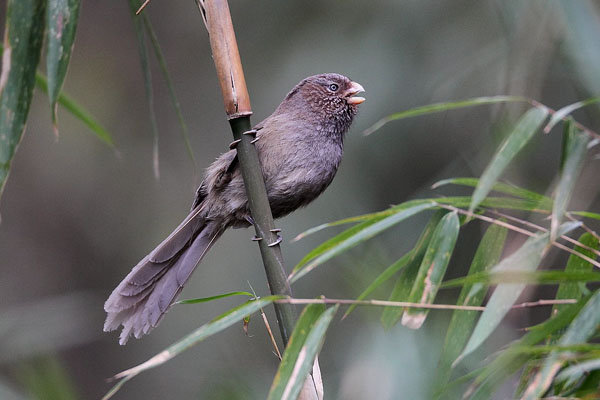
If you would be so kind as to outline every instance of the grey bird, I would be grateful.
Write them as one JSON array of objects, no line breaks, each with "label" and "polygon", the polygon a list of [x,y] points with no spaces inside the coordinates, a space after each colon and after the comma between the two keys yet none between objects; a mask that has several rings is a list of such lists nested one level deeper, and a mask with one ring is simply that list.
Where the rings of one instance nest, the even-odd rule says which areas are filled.
[{"label": "grey bird", "polygon": [[[279,218],[311,202],[326,189],[333,179],[342,158],[344,137],[357,112],[357,106],[366,99],[354,95],[364,91],[361,85],[339,74],[329,73],[308,77],[295,86],[271,115],[256,126],[256,147],[273,216]],[[204,179],[197,191],[190,213],[176,229],[150,253],[140,261],[110,295],[104,306],[107,316],[104,326],[104,331],[111,331],[123,326],[119,342],[123,346],[131,335],[139,338],[156,327],[177,297],[197,265],[210,248],[226,229],[232,227],[246,227],[253,224],[235,148],[221,155],[206,171]]]}]

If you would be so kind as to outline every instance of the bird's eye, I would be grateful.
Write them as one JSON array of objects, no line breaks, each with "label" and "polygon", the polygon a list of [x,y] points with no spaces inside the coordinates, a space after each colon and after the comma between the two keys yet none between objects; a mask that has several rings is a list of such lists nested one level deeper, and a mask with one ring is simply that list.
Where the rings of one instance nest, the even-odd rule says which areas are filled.
[{"label": "bird's eye", "polygon": [[337,84],[333,83],[328,86],[328,87],[330,91],[334,92],[338,90],[339,88],[339,86]]}]

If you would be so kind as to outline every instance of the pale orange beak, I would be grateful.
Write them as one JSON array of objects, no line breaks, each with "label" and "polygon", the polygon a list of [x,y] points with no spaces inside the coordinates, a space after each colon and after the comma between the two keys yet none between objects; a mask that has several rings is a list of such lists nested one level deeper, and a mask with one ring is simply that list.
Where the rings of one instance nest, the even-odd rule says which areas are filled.
[{"label": "pale orange beak", "polygon": [[354,96],[357,94],[365,91],[363,87],[363,86],[356,82],[351,82],[350,87],[346,90],[345,95],[346,95],[348,104],[355,105],[356,105],[360,104],[366,100],[364,97],[360,97]]}]

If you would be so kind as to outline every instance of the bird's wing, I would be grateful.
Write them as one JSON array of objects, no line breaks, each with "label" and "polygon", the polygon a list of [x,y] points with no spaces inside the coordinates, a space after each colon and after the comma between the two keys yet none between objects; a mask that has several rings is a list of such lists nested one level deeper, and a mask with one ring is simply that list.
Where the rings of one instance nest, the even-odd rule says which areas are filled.
[{"label": "bird's wing", "polygon": [[[205,178],[197,189],[195,198],[191,208],[193,211],[206,198],[207,194],[213,190],[219,190],[227,185],[231,180],[239,167],[239,162],[236,149],[233,149],[219,156],[208,169]],[[266,120],[263,120],[253,128],[257,131],[257,138],[261,138],[261,130],[264,126]]]},{"label": "bird's wing", "polygon": [[205,199],[208,193],[216,189],[217,190],[227,185],[231,180],[238,167],[239,164],[236,150],[230,150],[219,157],[207,170],[206,177],[197,189],[195,198],[191,208],[193,211]]}]

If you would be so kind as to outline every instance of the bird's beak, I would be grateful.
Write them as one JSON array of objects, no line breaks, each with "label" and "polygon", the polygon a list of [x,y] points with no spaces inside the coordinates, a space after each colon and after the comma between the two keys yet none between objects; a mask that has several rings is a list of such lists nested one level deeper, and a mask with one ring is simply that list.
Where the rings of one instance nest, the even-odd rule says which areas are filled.
[{"label": "bird's beak", "polygon": [[345,95],[346,95],[348,104],[352,105],[356,105],[360,104],[366,100],[364,97],[356,97],[355,95],[361,92],[365,91],[363,87],[363,86],[356,82],[351,82],[350,87],[346,90]]}]

